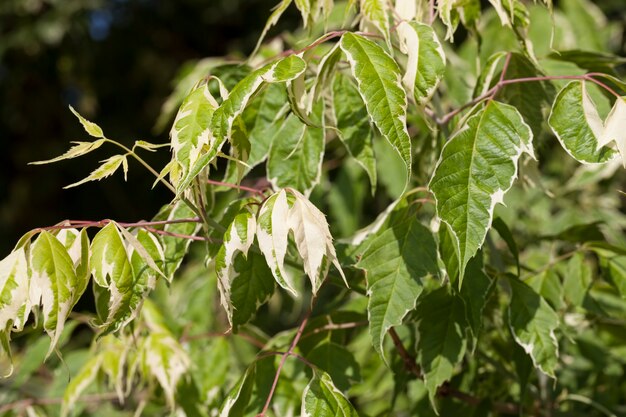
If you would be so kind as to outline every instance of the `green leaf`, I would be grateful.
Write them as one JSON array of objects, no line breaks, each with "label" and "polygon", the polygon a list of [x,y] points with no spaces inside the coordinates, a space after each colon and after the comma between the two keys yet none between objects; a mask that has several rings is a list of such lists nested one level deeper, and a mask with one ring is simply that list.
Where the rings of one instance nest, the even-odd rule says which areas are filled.
[{"label": "green leaf", "polygon": [[312,115],[315,120],[320,122],[322,127],[318,128],[304,125],[293,113],[289,116],[280,130],[273,138],[267,162],[267,177],[275,188],[293,188],[308,196],[312,190],[319,182],[324,154],[325,138],[325,129],[323,125],[323,117],[324,103],[322,99],[317,104]]},{"label": "green leaf", "polygon": [[359,91],[365,103],[369,116],[380,131],[401,157],[405,166],[406,174],[404,189],[408,186],[411,170],[411,143],[406,124],[407,97],[400,81],[402,76],[399,68],[395,61],[377,44],[358,35],[347,32],[343,35],[341,41],[341,47],[348,59],[354,76],[357,81]]},{"label": "green leaf", "polygon": [[610,74],[614,74],[614,68],[625,63],[626,63],[626,58],[607,53],[592,51],[580,50],[569,50],[554,52],[547,56],[548,58],[559,61],[571,62],[580,68],[592,72],[600,72]]},{"label": "green leaf", "polygon": [[417,328],[418,336],[417,349],[417,358],[424,376],[424,381],[432,403],[437,393],[437,388],[453,376],[455,367],[462,359],[467,346],[466,333],[468,329],[465,306],[462,299],[451,293],[449,287],[441,287],[419,299],[415,315],[420,319]]},{"label": "green leaf", "polygon": [[237,164],[230,161],[225,175],[224,182],[231,183],[236,183],[238,174],[244,176],[253,168],[262,162],[267,158],[271,143],[281,130],[286,122],[282,116],[282,110],[287,108],[286,104],[287,98],[284,86],[277,84],[270,84],[258,94],[256,98],[247,106],[241,117],[243,119],[248,131],[248,140],[250,144],[250,152],[245,165],[240,173],[241,164]]},{"label": "green leaf", "polygon": [[241,115],[252,96],[263,83],[281,83],[289,81],[299,76],[306,68],[306,64],[299,56],[291,55],[269,64],[251,73],[238,83],[231,91],[229,95],[214,112],[211,118],[209,134],[210,148],[200,156],[197,161],[177,186],[178,194],[182,193],[199,173],[213,161],[220,151],[224,143],[231,138],[231,133],[234,120]]},{"label": "green leaf", "polygon": [[82,116],[70,105],[69,107],[73,114],[77,117],[87,133],[92,136],[98,138],[105,138],[102,130],[98,125],[94,123],[89,121]]},{"label": "green leaf", "polygon": [[481,251],[467,264],[466,278],[463,282],[459,294],[465,304],[467,315],[466,315],[468,324],[473,336],[473,349],[476,347],[478,338],[483,326],[483,312],[496,281],[485,274],[483,266],[483,257]]},{"label": "green leaf", "polygon": [[564,296],[569,302],[575,306],[581,307],[592,282],[592,271],[590,265],[585,261],[585,257],[583,253],[577,251],[568,262],[563,284]]},{"label": "green leaf", "polygon": [[397,29],[402,51],[408,55],[407,69],[402,81],[409,91],[413,91],[415,99],[418,104],[423,105],[429,100],[436,89],[445,72],[446,58],[442,47],[433,28],[429,25],[416,22],[401,22]]},{"label": "green leaf", "polygon": [[103,161],[102,165],[96,169],[87,177],[82,180],[64,187],[64,189],[72,188],[83,184],[90,181],[100,180],[107,177],[112,175],[121,165],[124,165],[125,176],[126,175],[127,167],[126,155],[115,155]]},{"label": "green leaf", "polygon": [[232,322],[233,327],[236,329],[250,321],[261,305],[268,301],[275,288],[275,282],[271,271],[268,267],[263,256],[256,253],[250,253],[245,258],[241,253],[236,256],[232,265],[234,273],[234,277],[231,282],[230,293],[230,301],[233,307]]},{"label": "green leaf", "polygon": [[32,305],[38,305],[40,301],[43,307],[43,320],[44,329],[51,338],[51,344],[46,356],[47,358],[55,348],[64,326],[65,321],[74,305],[86,287],[79,280],[74,269],[74,264],[63,244],[47,231],[42,231],[32,247],[31,252],[31,266],[32,272],[30,294]]},{"label": "green leaf", "polygon": [[335,77],[332,87],[332,101],[338,136],[350,154],[366,172],[370,180],[372,195],[375,191],[377,182],[376,161],[372,145],[373,133],[367,114],[367,110],[355,85],[344,75],[338,73]]},{"label": "green leaf", "polygon": [[548,122],[554,133],[563,147],[573,158],[582,163],[589,164],[603,163],[612,159],[617,155],[615,151],[605,146],[598,146],[604,130],[604,126],[594,104],[587,91],[585,81],[572,81],[559,92],[555,100]]},{"label": "green leaf", "polygon": [[212,144],[210,142],[210,126],[211,118],[218,104],[209,91],[208,84],[204,83],[192,91],[185,99],[180,107],[175,119],[170,133],[173,156],[180,166],[182,171],[182,175],[184,178],[198,160],[204,148],[210,148]]},{"label": "green leaf", "polygon": [[395,209],[390,215],[387,226],[374,234],[356,267],[366,270],[367,292],[369,297],[368,308],[369,331],[375,351],[383,355],[383,337],[391,327],[400,325],[406,314],[415,308],[416,302],[423,289],[422,279],[429,275],[438,275],[436,244],[430,231],[418,221],[414,206]]},{"label": "green leaf", "polygon": [[236,256],[240,253],[247,257],[249,249],[253,243],[256,230],[256,219],[253,214],[245,207],[234,219],[227,229],[223,236],[223,242],[215,258],[215,268],[217,276],[217,282],[220,293],[221,303],[227,314],[227,318],[232,327],[234,306],[231,299],[231,288],[233,279],[238,275],[234,268],[234,263]]},{"label": "green leaf", "polygon": [[525,283],[515,278],[509,279],[512,291],[511,301],[509,305],[509,325],[516,341],[532,359],[535,367],[548,376],[555,378],[555,371],[558,361],[558,344],[554,331],[560,325],[558,316],[544,299]]},{"label": "green leaf", "polygon": [[301,417],[358,417],[358,414],[352,405],[335,386],[330,376],[324,372],[316,372],[313,378],[303,392],[302,396]]},{"label": "green leaf", "polygon": [[330,342],[318,344],[307,356],[308,360],[322,370],[328,373],[336,384],[337,388],[343,391],[349,389],[353,382],[359,382],[361,378],[359,365],[352,353],[345,347],[336,343]]},{"label": "green leaf", "polygon": [[605,279],[613,285],[618,291],[622,298],[626,298],[626,256],[607,249],[598,248],[594,248],[594,250],[598,255],[600,259],[600,264],[603,269]]},{"label": "green leaf", "polygon": [[[508,85],[502,90],[501,94],[502,100],[515,107],[523,117],[525,121],[531,128],[535,137],[539,137],[545,118],[544,114],[551,105],[555,95],[555,90],[552,84],[548,81],[538,81],[529,83],[516,83]],[[511,53],[506,74],[507,79],[527,78],[544,76],[543,72],[535,66],[532,61],[520,53]]]},{"label": "green leaf", "polygon": [[46,164],[55,162],[67,159],[75,158],[86,154],[100,147],[104,142],[105,144],[105,139],[100,139],[93,142],[71,142],[76,144],[65,153],[55,158],[47,160],[32,162],[28,163],[31,165],[35,165]]},{"label": "green leaf", "polygon": [[514,107],[491,100],[483,110],[469,118],[465,127],[461,128],[445,145],[429,186],[436,199],[437,213],[441,220],[450,226],[458,245],[458,256],[460,267],[460,285],[462,281],[465,267],[481,246],[493,219],[493,211],[496,204],[502,202],[505,193],[510,189],[517,174],[517,163],[522,153],[526,153],[534,157],[532,145],[532,132],[519,113]]}]

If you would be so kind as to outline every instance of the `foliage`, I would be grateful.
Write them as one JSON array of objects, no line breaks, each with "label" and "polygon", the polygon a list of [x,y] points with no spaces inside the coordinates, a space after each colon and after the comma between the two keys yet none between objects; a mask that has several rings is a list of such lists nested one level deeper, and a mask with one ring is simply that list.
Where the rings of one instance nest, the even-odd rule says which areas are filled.
[{"label": "foliage", "polygon": [[[0,264],[0,339],[4,353],[0,415],[91,415],[282,416],[300,414],[304,416],[513,415],[623,415],[626,302],[626,218],[620,205],[626,142],[626,85],[619,72],[625,59],[610,53],[617,27],[587,0],[560,1],[559,6],[495,1],[483,11],[479,1],[435,2],[362,0],[349,2],[284,0],[272,12],[256,50],[244,64],[200,61],[173,93],[160,120],[173,119],[169,143],[155,144],[139,140],[130,148],[108,137],[105,129],[70,108],[92,140],[79,142],[63,155],[37,164],[73,159],[112,146],[119,150],[75,186],[129,171],[129,160],[139,161],[173,197],[150,221],[68,220],[27,232]],[[304,28],[264,44],[263,39],[286,11],[294,7],[301,13]],[[156,171],[138,153],[163,151],[171,147],[171,161]],[[93,308],[75,312],[78,300],[92,300]],[[587,40],[578,50],[575,40]]]}]

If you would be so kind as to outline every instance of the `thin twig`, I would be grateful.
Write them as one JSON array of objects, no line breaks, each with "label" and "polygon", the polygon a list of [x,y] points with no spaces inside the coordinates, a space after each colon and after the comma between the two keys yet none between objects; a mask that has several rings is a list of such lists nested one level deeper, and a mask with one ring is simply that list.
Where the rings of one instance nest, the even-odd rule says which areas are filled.
[{"label": "thin twig", "polygon": [[[422,380],[423,376],[420,368],[417,364],[414,357],[407,351],[394,328],[391,328],[388,332],[398,353],[404,362],[405,369],[416,377]],[[437,389],[437,396],[442,397],[450,397],[455,398],[470,405],[475,406],[481,403],[482,399],[465,392],[459,390],[450,386],[448,382]],[[519,408],[516,404],[508,403],[493,403],[492,407],[496,411],[505,414],[519,414]]]},{"label": "thin twig", "polygon": [[[97,221],[79,220],[67,220],[53,226],[42,227],[31,230],[36,233],[43,231],[68,229],[71,228],[79,227],[83,228],[92,227],[102,228],[114,221],[109,219],[105,219]],[[162,225],[186,223],[199,223],[202,221],[196,217],[194,218],[174,219],[170,220],[156,221],[123,222],[116,222],[119,226],[127,228],[130,227],[138,227],[143,228]]]},{"label": "thin twig", "polygon": [[298,342],[302,336],[304,330],[313,311],[317,298],[313,298],[310,309],[308,310],[299,326],[292,342],[287,352],[282,355],[281,360],[277,368],[275,376],[264,406],[261,412],[255,417],[264,417],[269,408],[279,380],[282,369],[288,357],[293,354],[293,352]]},{"label": "thin twig", "polygon": [[293,357],[299,360],[312,369],[316,369],[317,367],[312,363],[302,356],[294,353],[293,352],[291,353],[279,351],[268,351],[262,353],[257,356],[257,360],[262,359],[266,357],[272,356],[276,356],[280,355]]},{"label": "thin twig", "polygon": [[526,77],[506,80],[501,78],[501,80],[493,87],[486,92],[467,103],[439,118],[435,118],[435,122],[440,125],[446,124],[455,116],[464,110],[494,96],[502,87],[513,84],[531,82],[535,82],[561,80],[579,80],[592,82],[609,92],[617,98],[621,97],[618,93],[602,82],[594,78],[594,76],[598,76],[597,73],[589,73],[591,74],[577,75],[548,76]]},{"label": "thin twig", "polygon": [[261,190],[236,184],[228,183],[209,179],[206,182],[213,185],[222,186],[235,189],[242,191],[245,191],[262,196],[264,196],[264,192]]},{"label": "thin twig", "polygon": [[313,329],[312,331],[308,332],[302,336],[302,339],[306,338],[319,333],[326,331],[341,330],[354,328],[364,326],[368,324],[368,320],[356,322],[336,323],[330,323],[324,326],[317,328]]},{"label": "thin twig", "polygon": [[[24,409],[30,406],[39,405],[43,406],[48,405],[55,405],[63,403],[63,397],[56,397],[54,398],[29,398],[20,400],[0,406],[0,414],[2,414],[12,410]],[[117,393],[113,392],[108,393],[96,394],[90,395],[86,395],[78,398],[77,401],[84,402],[97,402],[114,400],[118,398]]]}]

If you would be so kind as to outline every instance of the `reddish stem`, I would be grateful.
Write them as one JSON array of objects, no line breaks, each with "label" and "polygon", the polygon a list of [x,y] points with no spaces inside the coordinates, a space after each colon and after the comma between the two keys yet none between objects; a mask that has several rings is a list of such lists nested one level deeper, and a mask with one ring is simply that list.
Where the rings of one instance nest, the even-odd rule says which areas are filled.
[{"label": "reddish stem", "polygon": [[239,185],[235,184],[229,183],[213,180],[208,179],[207,182],[208,183],[213,185],[222,186],[235,189],[242,191],[245,191],[262,196],[264,196],[264,195],[263,191],[253,188]]},{"label": "reddish stem", "polygon": [[298,328],[293,340],[287,352],[283,354],[275,375],[271,388],[262,411],[255,417],[264,417],[269,408],[279,380],[282,369],[288,357],[293,354],[296,346],[301,337],[311,315],[317,299],[313,298],[310,308],[304,317]]}]

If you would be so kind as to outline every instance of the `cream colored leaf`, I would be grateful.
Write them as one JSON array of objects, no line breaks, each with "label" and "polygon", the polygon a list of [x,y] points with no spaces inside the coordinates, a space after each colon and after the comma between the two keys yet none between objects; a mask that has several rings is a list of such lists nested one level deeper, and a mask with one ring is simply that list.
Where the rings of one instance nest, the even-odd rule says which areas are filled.
[{"label": "cream colored leaf", "polygon": [[605,121],[603,131],[598,140],[598,149],[612,142],[614,142],[621,156],[623,166],[626,167],[626,97],[621,97],[615,101],[615,103]]}]

